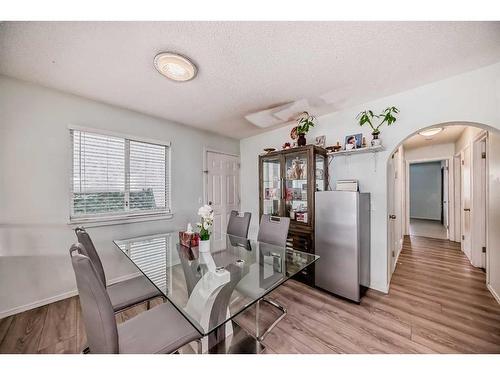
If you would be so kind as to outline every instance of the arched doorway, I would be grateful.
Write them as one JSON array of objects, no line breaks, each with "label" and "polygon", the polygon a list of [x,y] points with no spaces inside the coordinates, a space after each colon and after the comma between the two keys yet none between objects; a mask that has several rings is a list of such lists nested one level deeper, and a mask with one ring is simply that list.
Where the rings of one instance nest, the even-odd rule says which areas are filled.
[{"label": "arched doorway", "polygon": [[[387,227],[387,274],[389,285],[400,252],[403,246],[403,239],[409,234],[408,177],[408,162],[404,154],[404,143],[426,130],[433,128],[439,128],[448,129],[455,126],[477,129],[469,147],[467,153],[460,150],[449,158],[449,178],[452,186],[448,189],[446,215],[444,219],[449,220],[447,234],[449,240],[460,243],[461,250],[465,253],[473,266],[481,268],[484,264],[486,275],[486,282],[488,288],[499,302],[498,295],[500,283],[500,249],[497,245],[496,231],[492,229],[497,222],[497,212],[500,208],[500,202],[496,196],[500,196],[500,184],[496,182],[497,170],[500,166],[500,133],[497,129],[481,123],[469,122],[448,122],[429,126],[425,126],[408,134],[391,150],[387,162],[387,210],[388,214]],[[480,160],[484,151],[488,154],[485,171],[483,171],[485,181],[484,192],[481,197],[478,181],[481,173],[479,168],[472,168],[467,172],[466,166],[473,167]],[[456,169],[470,173],[471,186],[460,185],[459,181],[467,181],[467,177],[457,177]],[[468,188],[472,189],[470,193],[471,202],[461,201],[462,197],[457,198],[456,193]],[[484,209],[482,214],[478,208],[481,202],[483,198]],[[484,246],[481,242],[480,233],[482,229],[484,233]],[[481,149],[480,140],[485,140],[485,151]],[[433,154],[425,155],[427,161],[433,160]],[[480,138],[485,134],[486,138]],[[471,231],[468,236],[467,230]]]}]

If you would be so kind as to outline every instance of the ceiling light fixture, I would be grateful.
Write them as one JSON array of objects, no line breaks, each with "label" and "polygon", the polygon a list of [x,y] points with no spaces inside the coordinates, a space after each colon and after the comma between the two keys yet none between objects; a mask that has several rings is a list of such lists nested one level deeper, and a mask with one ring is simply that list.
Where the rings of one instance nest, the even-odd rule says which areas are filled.
[{"label": "ceiling light fixture", "polygon": [[163,52],[156,55],[154,59],[154,65],[158,72],[168,78],[175,81],[182,82],[192,80],[197,74],[197,68],[195,64],[186,57],[173,52]]},{"label": "ceiling light fixture", "polygon": [[425,137],[431,137],[443,131],[443,128],[439,127],[435,128],[431,128],[420,132],[418,134]]}]

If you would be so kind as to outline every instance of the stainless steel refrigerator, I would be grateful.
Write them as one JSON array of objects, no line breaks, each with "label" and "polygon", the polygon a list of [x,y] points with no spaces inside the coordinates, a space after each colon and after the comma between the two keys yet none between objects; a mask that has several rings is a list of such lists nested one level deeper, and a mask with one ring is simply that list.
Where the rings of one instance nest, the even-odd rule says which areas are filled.
[{"label": "stainless steel refrigerator", "polygon": [[315,264],[315,286],[356,302],[360,302],[363,286],[368,287],[370,282],[370,194],[347,191],[326,191],[315,193],[315,253],[321,257]]}]

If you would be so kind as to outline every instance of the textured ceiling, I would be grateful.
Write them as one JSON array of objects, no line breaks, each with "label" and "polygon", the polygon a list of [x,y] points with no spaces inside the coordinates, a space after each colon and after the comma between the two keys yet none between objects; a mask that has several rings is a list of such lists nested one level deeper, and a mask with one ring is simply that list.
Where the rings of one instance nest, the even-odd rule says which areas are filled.
[{"label": "textured ceiling", "polygon": [[457,125],[453,125],[444,127],[443,131],[431,137],[425,137],[417,134],[407,139],[403,144],[405,149],[412,149],[421,147],[441,144],[452,143],[456,142],[460,137],[467,126]]},{"label": "textured ceiling", "polygon": [[[254,126],[243,118],[247,114],[284,103],[304,98],[317,108],[316,114],[326,113],[401,91],[500,61],[500,22],[168,22],[5,22],[0,24],[0,73],[94,99],[236,138],[242,138],[265,131]],[[192,81],[184,83],[171,82],[157,73],[153,67],[153,58],[159,51],[176,51],[192,58],[199,67],[199,75]]]}]

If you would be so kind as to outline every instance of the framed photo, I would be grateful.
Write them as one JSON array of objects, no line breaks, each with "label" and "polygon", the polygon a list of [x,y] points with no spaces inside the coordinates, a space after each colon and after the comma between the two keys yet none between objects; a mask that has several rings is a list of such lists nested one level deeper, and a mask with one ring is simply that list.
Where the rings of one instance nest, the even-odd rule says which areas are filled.
[{"label": "framed photo", "polygon": [[358,133],[360,134],[349,135],[345,137],[345,150],[351,150],[361,148],[362,144],[362,133]]},{"label": "framed photo", "polygon": [[315,145],[320,147],[324,147],[325,145],[326,140],[326,136],[324,135],[323,135],[315,138]]}]

